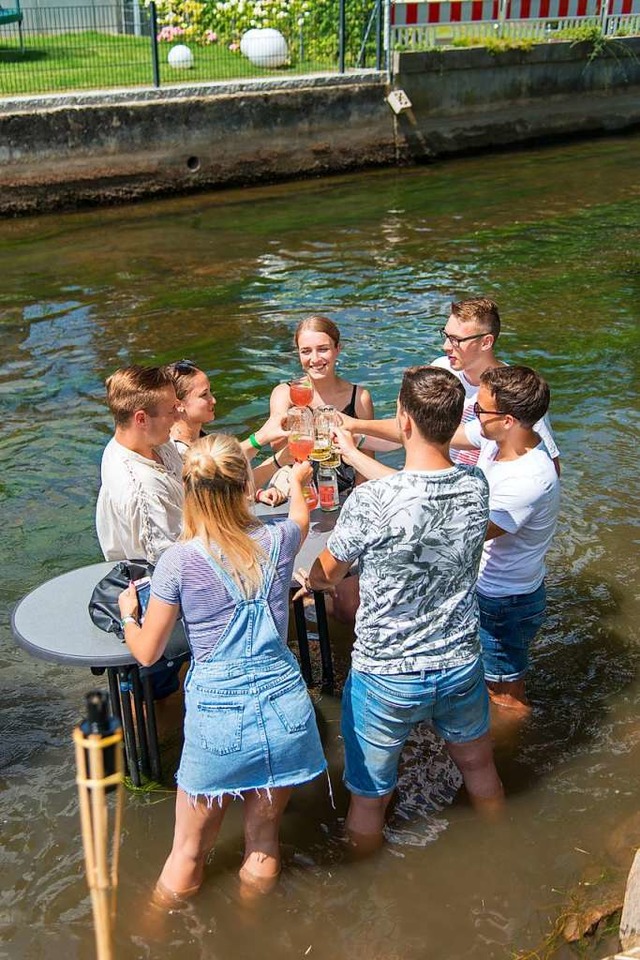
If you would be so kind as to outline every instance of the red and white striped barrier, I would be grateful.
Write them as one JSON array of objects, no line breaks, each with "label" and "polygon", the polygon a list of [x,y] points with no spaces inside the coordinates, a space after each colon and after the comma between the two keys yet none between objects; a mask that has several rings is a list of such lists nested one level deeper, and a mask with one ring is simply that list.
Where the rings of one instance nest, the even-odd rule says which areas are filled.
[{"label": "red and white striped barrier", "polygon": [[546,19],[556,20],[602,16],[604,3],[608,4],[607,15],[619,15],[640,14],[640,0],[507,0],[506,9],[501,13],[501,0],[431,0],[427,2],[403,2],[397,0],[390,5],[391,28],[420,27],[436,24],[448,24],[504,20]]}]

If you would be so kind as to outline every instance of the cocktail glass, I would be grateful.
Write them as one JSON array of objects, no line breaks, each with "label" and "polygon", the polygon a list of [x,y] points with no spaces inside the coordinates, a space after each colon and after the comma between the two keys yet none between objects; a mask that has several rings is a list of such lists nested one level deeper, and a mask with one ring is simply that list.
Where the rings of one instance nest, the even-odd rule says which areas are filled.
[{"label": "cocktail glass", "polygon": [[308,406],[312,402],[314,390],[310,379],[306,375],[295,379],[289,382],[290,394],[291,403],[297,406],[304,407]]},{"label": "cocktail glass", "polygon": [[289,409],[287,417],[287,428],[289,432],[288,443],[289,451],[293,459],[301,462],[307,459],[314,446],[314,431],[313,414],[309,407],[295,406]]}]

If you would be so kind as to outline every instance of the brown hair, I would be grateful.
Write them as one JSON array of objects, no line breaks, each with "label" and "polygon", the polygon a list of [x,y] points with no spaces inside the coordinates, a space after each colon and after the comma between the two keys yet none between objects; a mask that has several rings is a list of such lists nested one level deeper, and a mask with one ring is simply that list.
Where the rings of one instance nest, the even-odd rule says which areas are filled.
[{"label": "brown hair", "polygon": [[212,434],[197,441],[186,451],[183,472],[183,480],[185,492],[183,533],[181,539],[187,541],[199,536],[213,556],[232,577],[246,596],[254,594],[262,584],[264,564],[267,558],[263,549],[249,534],[262,524],[250,511],[247,498],[248,489],[252,489],[252,474],[247,460],[237,439],[223,434]]},{"label": "brown hair", "polygon": [[496,408],[502,413],[510,414],[526,428],[530,428],[546,414],[550,400],[550,389],[546,381],[530,367],[515,365],[513,366],[502,366],[485,371],[480,378],[480,383],[488,388],[495,402]]},{"label": "brown hair", "polygon": [[186,360],[181,360],[170,364],[166,368],[172,379],[178,400],[183,400],[190,391],[192,381],[198,373],[202,372],[192,361]]},{"label": "brown hair", "polygon": [[455,375],[444,369],[428,366],[416,366],[405,370],[398,399],[400,408],[411,417],[423,438],[431,442],[440,444],[449,443],[461,421],[466,393],[461,383]]},{"label": "brown hair", "polygon": [[153,413],[157,404],[162,398],[162,392],[168,387],[173,386],[172,378],[164,367],[147,367],[139,365],[133,365],[115,371],[105,382],[107,403],[117,426],[127,426],[136,410],[144,410],[149,413]]},{"label": "brown hair", "polygon": [[320,315],[312,315],[298,323],[294,335],[294,344],[297,349],[299,338],[301,333],[307,330],[323,333],[329,336],[333,342],[336,348],[340,341],[340,333],[339,329],[335,323],[327,317]]},{"label": "brown hair", "polygon": [[451,303],[450,313],[463,323],[475,322],[478,327],[485,328],[486,333],[491,334],[495,342],[500,334],[501,323],[497,304],[489,298],[479,297]]}]

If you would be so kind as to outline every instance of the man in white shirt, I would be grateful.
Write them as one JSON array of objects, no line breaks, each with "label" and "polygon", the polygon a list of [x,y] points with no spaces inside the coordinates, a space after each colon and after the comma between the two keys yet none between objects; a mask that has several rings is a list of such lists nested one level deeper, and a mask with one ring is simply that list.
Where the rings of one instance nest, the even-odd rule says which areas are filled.
[{"label": "man in white shirt", "polygon": [[170,441],[170,430],[177,418],[177,399],[171,375],[162,367],[131,366],[117,371],[106,380],[107,402],[115,421],[115,433],[104,451],[101,468],[101,484],[96,511],[96,524],[98,537],[105,559],[114,560],[143,558],[155,564],[162,552],[178,538],[181,530],[183,497],[182,478],[182,460],[176,448]]},{"label": "man in white shirt", "polygon": [[474,406],[476,420],[458,429],[453,441],[480,448],[478,464],[488,478],[490,494],[490,520],[480,566],[477,589],[480,612],[480,631],[486,680],[493,703],[513,709],[525,716],[530,710],[524,689],[529,647],[543,621],[546,605],[545,585],[545,556],[556,529],[560,496],[559,479],[548,452],[534,427],[548,409],[550,393],[547,383],[532,369],[522,366],[497,366],[481,374],[477,401]]},{"label": "man in white shirt", "polygon": [[[481,297],[452,303],[447,323],[440,331],[443,336],[445,355],[434,360],[431,365],[449,370],[459,379],[465,390],[465,401],[462,418],[463,424],[474,420],[473,407],[477,398],[481,376],[484,371],[507,366],[495,356],[494,348],[501,329],[501,323],[498,308],[494,301]],[[365,435],[364,449],[384,451],[390,449],[400,440],[395,419],[367,421],[343,417],[344,425],[351,431]],[[553,461],[558,474],[560,474],[559,452],[554,440],[546,415],[535,426]],[[478,461],[478,449],[462,449],[452,446],[451,457],[454,462],[472,465]]]},{"label": "man in white shirt", "polygon": [[[477,399],[481,376],[485,371],[506,366],[495,354],[495,345],[501,329],[501,323],[497,304],[489,298],[480,297],[452,303],[448,320],[440,332],[443,338],[445,355],[432,361],[432,365],[446,369],[455,374],[465,388],[465,403],[461,423],[466,423],[474,420],[473,406]],[[534,426],[544,443],[560,474],[559,454],[546,415]],[[478,459],[479,450],[461,450],[452,446],[451,455],[453,462],[475,464]]]}]

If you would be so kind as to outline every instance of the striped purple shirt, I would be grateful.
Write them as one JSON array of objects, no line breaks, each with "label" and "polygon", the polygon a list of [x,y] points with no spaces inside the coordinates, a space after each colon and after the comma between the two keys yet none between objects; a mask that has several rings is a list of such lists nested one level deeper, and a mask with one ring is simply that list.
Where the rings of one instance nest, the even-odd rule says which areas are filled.
[{"label": "striped purple shirt", "polygon": [[[187,631],[194,658],[199,661],[209,657],[235,610],[235,604],[219,576],[211,567],[191,541],[173,544],[160,557],[152,578],[151,595],[166,603],[181,604]],[[300,529],[294,521],[286,519],[257,528],[252,535],[268,555],[272,543],[268,533],[280,537],[280,553],[275,576],[267,599],[275,625],[285,645],[287,639],[289,592],[295,558],[300,545]]]}]

